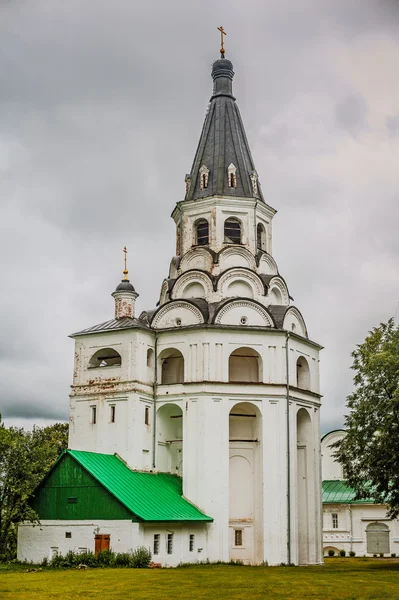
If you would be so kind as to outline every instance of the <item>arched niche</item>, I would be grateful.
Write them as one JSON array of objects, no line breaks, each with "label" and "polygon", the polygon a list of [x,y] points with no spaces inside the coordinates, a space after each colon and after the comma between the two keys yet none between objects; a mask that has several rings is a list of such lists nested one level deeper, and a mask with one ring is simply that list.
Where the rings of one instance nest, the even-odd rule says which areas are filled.
[{"label": "arched niche", "polygon": [[262,360],[258,352],[248,347],[242,347],[235,350],[230,354],[229,361],[229,382],[246,383],[257,383],[262,381]]},{"label": "arched niche", "polygon": [[223,305],[216,314],[214,322],[217,324],[228,325],[239,325],[245,327],[252,326],[271,327],[275,326],[272,319],[266,308],[250,300],[241,299],[239,300],[232,300]]},{"label": "arched niche", "polygon": [[227,286],[225,294],[228,297],[235,297],[254,298],[254,293],[253,286],[247,281],[240,279],[235,279],[230,282]]},{"label": "arched niche", "polygon": [[283,299],[281,292],[278,287],[273,287],[270,291],[269,296],[270,294],[270,303],[273,305],[280,305],[284,304]]},{"label": "arched niche", "polygon": [[278,275],[278,270],[276,262],[270,254],[262,254],[261,259],[260,257],[258,268],[258,272],[265,275]]},{"label": "arched niche", "polygon": [[217,289],[221,296],[223,298],[240,295],[240,286],[241,288],[243,297],[249,297],[255,299],[264,297],[265,292],[263,282],[257,274],[249,269],[240,267],[236,267],[222,273],[219,278],[217,285]]},{"label": "arched niche", "polygon": [[182,291],[182,297],[190,299],[191,298],[206,298],[206,292],[204,286],[201,282],[196,281],[190,283],[186,285]]},{"label": "arched niche", "polygon": [[262,417],[258,407],[251,403],[247,402],[241,402],[234,405],[231,409],[229,415],[229,436],[230,442],[235,441],[243,441],[260,442],[262,431],[261,423]]},{"label": "arched niche", "polygon": [[310,531],[310,521],[309,514],[312,509],[313,501],[311,494],[314,487],[313,446],[312,425],[310,415],[306,409],[300,408],[297,413],[296,417],[297,458],[297,516],[296,520],[297,524],[298,540],[298,558],[299,564],[309,564],[309,546],[308,542]]},{"label": "arched niche", "polygon": [[152,327],[155,329],[160,329],[180,327],[200,324],[204,322],[203,316],[200,310],[192,304],[183,300],[174,300],[162,306],[155,314],[152,321]]},{"label": "arched niche", "polygon": [[271,305],[289,305],[289,295],[287,287],[285,283],[281,278],[276,276],[271,279],[269,283],[269,289],[268,296]]},{"label": "arched niche", "polygon": [[262,223],[258,223],[257,226],[257,240],[256,238],[257,250],[267,251],[266,250],[266,231],[264,226]]},{"label": "arched niche", "polygon": [[229,518],[232,542],[230,552],[230,559],[238,559],[257,564],[263,560],[263,546],[262,542],[263,520],[263,464],[262,415],[258,407],[250,402],[242,402],[234,404],[229,413]]},{"label": "arched niche", "polygon": [[219,255],[219,259],[220,271],[223,272],[230,268],[237,267],[242,267],[250,269],[255,271],[256,267],[255,259],[253,255],[247,248],[243,247],[227,247],[221,251]]},{"label": "arched niche", "polygon": [[166,280],[164,280],[162,284],[160,295],[160,300],[159,298],[160,305],[162,305],[166,303],[169,299],[169,290],[168,281]]},{"label": "arched niche", "polygon": [[180,273],[184,273],[186,271],[196,269],[209,272],[212,270],[213,262],[213,258],[211,254],[207,248],[202,246],[198,246],[188,251],[188,252],[183,256],[179,266]]},{"label": "arched niche", "polygon": [[89,363],[88,368],[100,368],[116,366],[121,366],[122,361],[121,356],[115,349],[111,348],[103,348],[95,352],[90,359]]},{"label": "arched niche", "polygon": [[163,349],[158,358],[160,369],[160,384],[175,384],[184,382],[184,358],[181,352],[175,348]]},{"label": "arched niche", "polygon": [[160,407],[157,411],[156,431],[157,435],[156,462],[156,466],[158,471],[173,473],[182,476],[183,452],[183,413],[181,408],[177,404],[169,403]]},{"label": "arched niche", "polygon": [[[172,290],[172,299],[187,298],[203,298],[211,295],[213,291],[211,279],[206,273],[196,270],[193,270],[184,272],[176,281]],[[193,295],[198,294],[200,295]]]},{"label": "arched niche", "polygon": [[283,329],[295,333],[304,337],[308,337],[306,325],[302,316],[298,309],[294,307],[289,307],[286,312],[284,316],[283,323]]},{"label": "arched niche", "polygon": [[296,366],[296,387],[305,390],[310,390],[310,371],[309,364],[305,357],[301,356],[297,359]]}]

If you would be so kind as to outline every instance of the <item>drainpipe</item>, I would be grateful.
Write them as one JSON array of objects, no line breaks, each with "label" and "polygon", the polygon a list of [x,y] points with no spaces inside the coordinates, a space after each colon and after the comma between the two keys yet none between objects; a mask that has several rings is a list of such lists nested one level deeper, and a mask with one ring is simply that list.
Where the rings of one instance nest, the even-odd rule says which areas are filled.
[{"label": "drainpipe", "polygon": [[157,390],[158,364],[157,351],[158,333],[159,332],[155,331],[154,356],[154,370],[153,393],[153,444],[152,453],[153,457],[152,464],[154,470],[156,466],[156,412]]},{"label": "drainpipe", "polygon": [[287,443],[287,463],[286,467],[287,471],[287,540],[287,559],[288,565],[291,564],[291,495],[290,484],[291,480],[290,467],[291,463],[290,446],[290,413],[289,409],[290,401],[289,367],[289,332],[286,330],[286,421]]},{"label": "drainpipe", "polygon": [[351,553],[353,549],[353,522],[352,509],[350,503],[349,505],[350,523],[350,549]]}]

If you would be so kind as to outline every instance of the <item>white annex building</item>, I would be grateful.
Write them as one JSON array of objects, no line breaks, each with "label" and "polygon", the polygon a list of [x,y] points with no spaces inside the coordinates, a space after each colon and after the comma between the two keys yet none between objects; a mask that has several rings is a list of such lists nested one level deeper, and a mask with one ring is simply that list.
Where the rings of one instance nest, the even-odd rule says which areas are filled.
[{"label": "white annex building", "polygon": [[37,491],[34,501],[42,525],[21,525],[19,535],[19,558],[37,561],[58,551],[109,548],[124,552],[143,544],[150,547],[155,561],[169,566],[183,562],[240,560],[253,564],[317,564],[322,563],[319,356],[321,346],[310,339],[301,312],[293,306],[287,284],[280,274],[272,250],[272,222],[276,211],[265,200],[233,92],[233,65],[223,54],[212,66],[213,91],[190,174],[186,176],[186,197],[177,203],[171,215],[176,224],[176,255],[172,258],[168,277],[162,283],[157,308],[136,313],[137,293],[125,275],[113,294],[116,309],[112,319],[72,335],[75,343],[74,375],[70,403],[70,450],[64,454]]},{"label": "white annex building", "polygon": [[335,430],[323,436],[321,443],[323,487],[323,544],[324,554],[328,556],[328,551],[333,551],[336,556],[342,550],[355,552],[357,556],[388,554],[399,554],[399,520],[387,517],[388,506],[376,504],[370,499],[355,500],[355,494],[345,481],[342,465],[334,460],[332,445],[342,439],[347,433],[343,430]]}]

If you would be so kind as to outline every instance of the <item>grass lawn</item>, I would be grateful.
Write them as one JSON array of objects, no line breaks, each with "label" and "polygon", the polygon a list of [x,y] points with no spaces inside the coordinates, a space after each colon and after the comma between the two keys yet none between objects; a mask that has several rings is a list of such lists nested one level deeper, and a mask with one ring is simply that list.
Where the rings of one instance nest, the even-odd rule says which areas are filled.
[{"label": "grass lawn", "polygon": [[24,566],[0,565],[0,600],[39,600],[55,599],[70,600],[95,598],[102,600],[188,600],[192,599],[265,600],[291,599],[344,600],[390,600],[399,599],[399,561],[386,559],[328,558],[324,567],[247,567],[216,565],[203,565],[174,569],[156,569],[152,570],[130,569],[54,570],[49,569],[34,573],[27,573]]}]

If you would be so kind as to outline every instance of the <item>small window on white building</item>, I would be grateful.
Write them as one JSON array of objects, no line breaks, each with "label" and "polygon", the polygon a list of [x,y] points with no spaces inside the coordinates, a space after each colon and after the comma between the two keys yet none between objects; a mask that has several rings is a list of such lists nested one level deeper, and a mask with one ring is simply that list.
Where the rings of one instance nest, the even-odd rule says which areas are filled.
[{"label": "small window on white building", "polygon": [[195,540],[195,536],[194,534],[190,534],[189,537],[189,551],[192,552],[194,551]]},{"label": "small window on white building", "polygon": [[72,533],[70,531],[66,531],[65,534],[65,538],[72,538]]},{"label": "small window on white building", "polygon": [[234,545],[237,546],[242,546],[243,544],[243,530],[241,529],[236,529],[234,533],[235,538],[234,541]]},{"label": "small window on white building", "polygon": [[172,554],[173,552],[173,540],[174,534],[172,533],[168,533],[167,536],[167,554]]},{"label": "small window on white building", "polygon": [[209,173],[209,169],[204,165],[202,165],[199,171],[200,177],[200,189],[202,190],[207,188],[208,187]]},{"label": "small window on white building", "polygon": [[147,405],[145,408],[145,425],[149,425],[150,423],[150,409]]},{"label": "small window on white building", "polygon": [[148,348],[147,353],[147,367],[152,368],[154,367],[154,351],[152,348]]},{"label": "small window on white building", "polygon": [[160,544],[160,534],[154,534],[153,541],[153,553],[154,555],[158,555],[159,554]]},{"label": "small window on white building", "polygon": [[334,529],[338,529],[339,525],[338,514],[336,513],[332,513],[332,528]]},{"label": "small window on white building", "polygon": [[82,554],[87,553],[88,550],[87,547],[79,547],[78,550],[78,554]]},{"label": "small window on white building", "polygon": [[231,163],[228,168],[228,183],[230,188],[236,188],[237,186],[237,177],[235,164]]},{"label": "small window on white building", "polygon": [[111,405],[110,408],[110,421],[111,423],[115,423],[116,413],[116,409],[115,405]]},{"label": "small window on white building", "polygon": [[97,410],[96,406],[91,406],[91,424],[96,424],[97,420]]}]

